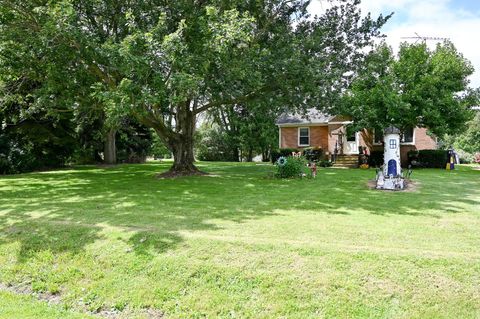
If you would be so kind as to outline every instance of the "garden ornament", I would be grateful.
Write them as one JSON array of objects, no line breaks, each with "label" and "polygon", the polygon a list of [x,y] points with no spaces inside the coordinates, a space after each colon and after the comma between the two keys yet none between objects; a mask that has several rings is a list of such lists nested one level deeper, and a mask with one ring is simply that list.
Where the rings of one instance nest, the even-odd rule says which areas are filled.
[{"label": "garden ornament", "polygon": [[317,172],[317,167],[315,162],[313,162],[309,164],[310,170],[311,168],[312,177],[315,178],[316,178]]},{"label": "garden ornament", "polygon": [[377,173],[377,189],[393,190],[402,189],[404,188],[404,178],[402,175],[400,155],[400,130],[395,127],[389,127],[384,130],[384,163],[381,171]]}]

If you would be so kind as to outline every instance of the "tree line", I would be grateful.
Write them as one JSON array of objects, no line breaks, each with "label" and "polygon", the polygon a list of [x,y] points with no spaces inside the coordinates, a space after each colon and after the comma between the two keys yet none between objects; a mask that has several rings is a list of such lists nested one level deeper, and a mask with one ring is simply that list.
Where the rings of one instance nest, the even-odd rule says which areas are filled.
[{"label": "tree line", "polygon": [[[152,144],[154,149],[167,149],[174,157],[170,175],[196,174],[194,144],[208,158],[210,152],[225,154],[225,159],[251,158],[260,152],[265,159],[276,143],[275,118],[281,112],[301,112],[312,106],[329,113],[350,115],[361,125],[416,124],[428,126],[437,133],[454,132],[469,118],[467,103],[467,78],[474,68],[447,42],[432,52],[424,45],[403,45],[397,61],[388,47],[376,44],[382,37],[380,30],[391,15],[372,18],[369,14],[362,16],[358,0],[335,0],[320,16],[311,17],[307,10],[310,0],[183,0],[179,1],[79,0],[48,1],[44,0],[0,0],[0,163],[17,165],[28,153],[30,160],[49,165],[62,164],[68,159],[98,161],[110,164],[145,156]],[[224,143],[223,150],[204,149],[209,143],[197,143],[201,138]],[[204,128],[196,133],[200,123]]]}]

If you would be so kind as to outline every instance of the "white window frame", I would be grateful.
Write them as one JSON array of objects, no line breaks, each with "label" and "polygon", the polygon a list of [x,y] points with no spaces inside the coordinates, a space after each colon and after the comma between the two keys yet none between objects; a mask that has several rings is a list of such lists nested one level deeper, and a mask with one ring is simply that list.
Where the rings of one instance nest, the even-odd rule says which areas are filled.
[{"label": "white window frame", "polygon": [[282,129],[279,125],[279,148],[282,148]]},{"label": "white window frame", "polygon": [[388,148],[390,149],[394,149],[393,150],[398,148],[397,141],[396,139],[392,138],[390,139],[389,140],[389,144]]},{"label": "white window frame", "polygon": [[[311,143],[310,136],[310,127],[298,127],[297,134],[298,138],[297,142],[298,146],[304,147],[305,146],[310,146],[310,141]],[[300,133],[301,129],[307,129],[308,131],[308,144],[301,144],[300,141]]]},{"label": "white window frame", "polygon": [[349,136],[345,134],[345,142],[354,142],[358,143],[359,141],[359,133],[361,132],[355,132],[353,136],[354,136],[354,140],[350,141],[348,140]]}]

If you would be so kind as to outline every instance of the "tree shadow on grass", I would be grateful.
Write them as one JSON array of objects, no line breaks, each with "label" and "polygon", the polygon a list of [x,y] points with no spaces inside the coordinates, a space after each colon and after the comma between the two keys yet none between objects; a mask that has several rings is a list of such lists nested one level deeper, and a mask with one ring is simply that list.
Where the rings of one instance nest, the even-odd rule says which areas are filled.
[{"label": "tree shadow on grass", "polygon": [[20,242],[21,246],[17,256],[17,261],[22,263],[27,261],[40,251],[48,251],[55,254],[67,252],[72,254],[76,254],[82,252],[85,246],[103,237],[99,234],[101,227],[67,224],[60,225],[27,220],[22,222],[16,222],[9,226],[5,226],[1,228],[0,245],[4,243]]},{"label": "tree shadow on grass", "polygon": [[[194,177],[175,180],[158,180],[153,177],[159,171],[159,165],[139,165],[133,166],[124,165],[113,168],[82,167],[76,170],[66,170],[59,172],[46,172],[5,177],[0,180],[0,243],[21,242],[18,262],[24,262],[37,252],[46,250],[56,253],[69,252],[75,254],[84,250],[85,246],[103,238],[102,232],[105,227],[118,227],[134,234],[129,238],[128,243],[136,253],[145,254],[152,250],[162,252],[175,247],[183,239],[176,232],[186,230],[215,230],[218,226],[208,221],[212,219],[222,219],[238,222],[249,219],[259,218],[272,213],[232,208],[230,201],[224,201],[220,196],[226,183],[212,177]],[[216,197],[213,201],[208,200],[210,196]],[[213,183],[213,189],[207,189]],[[160,170],[166,168],[160,165]]]},{"label": "tree shadow on grass", "polygon": [[465,179],[465,174],[480,176],[480,172],[460,172],[448,175],[443,171],[424,170],[417,173],[423,184],[417,192],[384,192],[368,189],[365,182],[373,177],[374,171],[321,169],[316,179],[293,180],[282,180],[265,178],[272,169],[269,165],[214,164],[202,166],[213,175],[174,179],[154,179],[155,174],[168,168],[168,164],[122,165],[112,168],[82,167],[77,169],[12,176],[0,179],[0,243],[20,242],[21,246],[18,261],[23,262],[39,251],[48,250],[54,253],[68,252],[75,254],[83,251],[87,245],[103,238],[104,227],[115,227],[129,231],[131,235],[126,242],[136,253],[148,256],[175,248],[183,239],[179,232],[190,231],[217,230],[220,226],[213,220],[221,220],[240,223],[276,214],[281,210],[309,211],[347,216],[361,211],[383,216],[402,215],[441,218],[443,214],[463,212],[466,206],[480,207],[479,182],[474,179]]}]

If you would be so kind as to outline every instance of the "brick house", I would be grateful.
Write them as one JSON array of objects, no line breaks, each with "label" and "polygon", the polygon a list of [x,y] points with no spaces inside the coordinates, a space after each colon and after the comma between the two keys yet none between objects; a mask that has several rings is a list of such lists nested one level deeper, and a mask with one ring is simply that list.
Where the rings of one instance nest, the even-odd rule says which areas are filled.
[{"label": "brick house", "polygon": [[[353,164],[358,162],[359,146],[366,147],[369,153],[373,151],[383,151],[383,137],[382,132],[376,132],[371,129],[364,129],[357,132],[351,131],[349,125],[353,122],[346,117],[338,116],[333,116],[319,112],[315,109],[309,109],[305,115],[291,114],[285,114],[279,117],[276,123],[279,129],[279,148],[292,148],[301,149],[309,147],[317,147],[322,148],[326,155],[330,157],[334,154],[336,148],[338,153],[337,162],[345,161]],[[437,149],[437,138],[428,133],[426,128],[415,127],[408,130],[402,135],[401,150],[401,154],[402,164],[405,165],[407,160],[407,153],[411,150]]]}]

